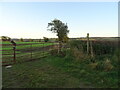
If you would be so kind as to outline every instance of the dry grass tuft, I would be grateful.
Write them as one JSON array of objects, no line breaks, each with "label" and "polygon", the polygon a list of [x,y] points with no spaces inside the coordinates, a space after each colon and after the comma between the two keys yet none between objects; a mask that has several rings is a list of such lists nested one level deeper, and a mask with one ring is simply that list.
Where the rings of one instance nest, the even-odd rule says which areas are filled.
[{"label": "dry grass tuft", "polygon": [[77,61],[81,61],[85,60],[86,56],[85,52],[84,54],[83,51],[79,50],[76,48],[72,48],[72,52],[74,57],[75,57]]},{"label": "dry grass tuft", "polygon": [[89,64],[90,68],[95,69],[96,69],[96,68],[98,64],[97,62],[95,63],[91,63]]},{"label": "dry grass tuft", "polygon": [[113,69],[113,65],[112,65],[110,60],[108,59],[106,59],[104,63],[104,69],[105,71],[109,71]]}]

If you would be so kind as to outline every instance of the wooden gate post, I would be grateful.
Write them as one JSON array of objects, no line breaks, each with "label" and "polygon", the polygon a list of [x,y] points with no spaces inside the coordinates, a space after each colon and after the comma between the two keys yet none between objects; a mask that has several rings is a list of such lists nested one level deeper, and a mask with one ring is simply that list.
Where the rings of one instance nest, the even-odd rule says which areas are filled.
[{"label": "wooden gate post", "polygon": [[14,45],[13,49],[14,53],[13,54],[13,60],[15,64],[16,62],[16,55],[15,50],[16,52],[16,47]]},{"label": "wooden gate post", "polygon": [[89,33],[87,33],[87,54],[89,54]]}]

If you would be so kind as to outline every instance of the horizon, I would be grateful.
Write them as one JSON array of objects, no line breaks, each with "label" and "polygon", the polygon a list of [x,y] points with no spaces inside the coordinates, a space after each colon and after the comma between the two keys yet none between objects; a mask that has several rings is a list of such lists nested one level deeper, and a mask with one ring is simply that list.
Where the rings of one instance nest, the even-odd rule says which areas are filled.
[{"label": "horizon", "polygon": [[52,20],[56,18],[60,20],[64,23],[67,23],[69,31],[71,32],[68,35],[69,38],[83,37],[87,37],[86,36],[88,32],[90,35],[90,37],[118,37],[118,3],[116,2],[70,2],[1,2],[0,5],[1,10],[0,8],[1,15],[0,13],[0,18],[2,22],[0,22],[0,30],[2,30],[0,34],[0,36],[7,36],[13,38],[30,38],[37,39],[45,37],[52,38],[57,38],[56,33],[52,33],[51,31],[47,31],[47,27],[48,23]]},{"label": "horizon", "polygon": [[[88,38],[120,38],[120,36],[116,36],[110,37],[112,36],[108,37],[102,36],[97,37],[99,36],[91,36]],[[86,36],[80,37],[68,37],[71,38],[86,38],[87,37],[87,33]],[[22,38],[24,39],[43,39],[43,36],[42,38]],[[20,38],[14,37],[11,39],[20,39],[23,37]],[[59,38],[57,37],[49,37],[50,38]],[[9,37],[10,36],[5,36],[5,37]],[[0,38],[2,37],[1,35]],[[10,38],[11,38],[12,37],[10,37]],[[48,37],[47,37],[47,38],[48,38]]]}]

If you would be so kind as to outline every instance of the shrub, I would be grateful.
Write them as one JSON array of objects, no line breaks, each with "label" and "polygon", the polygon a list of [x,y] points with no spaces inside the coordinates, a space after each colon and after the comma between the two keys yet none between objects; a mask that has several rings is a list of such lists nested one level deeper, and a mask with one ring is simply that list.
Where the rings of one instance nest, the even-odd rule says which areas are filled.
[{"label": "shrub", "polygon": [[93,41],[93,45],[92,43],[94,54],[99,55],[112,54],[114,54],[115,51],[118,46],[117,42],[118,43],[117,41]]},{"label": "shrub", "polygon": [[84,45],[86,45],[83,41],[77,40],[72,40],[74,41],[70,41],[68,44],[73,55],[75,59],[75,60],[80,61],[82,61],[86,59],[86,53],[85,55],[86,50],[86,46]]},{"label": "shrub", "polygon": [[77,48],[77,49],[82,51],[85,52],[86,50],[86,46],[85,42],[78,40],[72,40],[74,41],[70,41],[68,44],[70,48]]}]

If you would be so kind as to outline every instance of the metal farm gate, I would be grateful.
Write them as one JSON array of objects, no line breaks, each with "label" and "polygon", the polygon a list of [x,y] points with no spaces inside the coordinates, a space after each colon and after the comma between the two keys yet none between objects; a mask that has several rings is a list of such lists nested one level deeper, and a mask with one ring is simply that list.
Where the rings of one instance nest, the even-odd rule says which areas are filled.
[{"label": "metal farm gate", "polygon": [[[45,46],[45,43],[34,43],[30,44],[18,44],[15,46],[14,46],[11,44],[1,44],[2,46],[1,54],[2,56],[2,62],[1,61],[0,63],[2,63],[2,65],[5,66],[17,63],[21,63],[24,62],[38,59],[44,57],[48,55],[50,50],[56,48],[54,47],[58,45],[57,44],[51,43],[51,45]],[[40,47],[37,46],[39,45]]]}]

